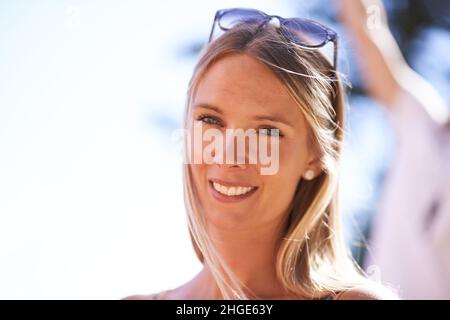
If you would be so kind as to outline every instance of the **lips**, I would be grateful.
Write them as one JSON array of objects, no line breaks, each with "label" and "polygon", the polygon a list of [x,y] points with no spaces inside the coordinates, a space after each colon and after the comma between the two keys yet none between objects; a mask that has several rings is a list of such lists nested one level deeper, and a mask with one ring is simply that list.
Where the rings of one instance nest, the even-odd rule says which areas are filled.
[{"label": "lips", "polygon": [[214,198],[222,202],[235,202],[242,201],[250,197],[257,191],[258,187],[251,185],[247,183],[235,182],[226,181],[215,179],[210,179],[208,185],[209,185],[209,189]]}]

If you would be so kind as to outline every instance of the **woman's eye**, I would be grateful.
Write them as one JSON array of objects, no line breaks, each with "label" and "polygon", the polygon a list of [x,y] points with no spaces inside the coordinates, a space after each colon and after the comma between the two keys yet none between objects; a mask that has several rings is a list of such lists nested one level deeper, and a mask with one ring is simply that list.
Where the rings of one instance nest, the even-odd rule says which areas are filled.
[{"label": "woman's eye", "polygon": [[208,124],[215,125],[220,125],[220,120],[218,118],[206,115],[201,115],[195,120],[200,121],[201,121]]},{"label": "woman's eye", "polygon": [[281,137],[283,136],[279,130],[280,129],[272,128],[260,128],[258,133],[269,136]]}]

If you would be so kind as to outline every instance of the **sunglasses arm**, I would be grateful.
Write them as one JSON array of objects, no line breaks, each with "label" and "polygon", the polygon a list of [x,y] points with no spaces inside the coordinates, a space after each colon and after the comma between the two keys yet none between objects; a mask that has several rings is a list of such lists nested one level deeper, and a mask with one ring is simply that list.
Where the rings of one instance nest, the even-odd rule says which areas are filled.
[{"label": "sunglasses arm", "polygon": [[332,40],[333,44],[334,51],[333,56],[333,67],[336,72],[337,72],[338,53],[338,39],[337,37]]},{"label": "sunglasses arm", "polygon": [[212,41],[211,40],[213,36],[215,28],[216,25],[219,17],[219,14],[221,13],[217,12],[215,16],[212,28],[210,34],[208,41],[208,43]]}]

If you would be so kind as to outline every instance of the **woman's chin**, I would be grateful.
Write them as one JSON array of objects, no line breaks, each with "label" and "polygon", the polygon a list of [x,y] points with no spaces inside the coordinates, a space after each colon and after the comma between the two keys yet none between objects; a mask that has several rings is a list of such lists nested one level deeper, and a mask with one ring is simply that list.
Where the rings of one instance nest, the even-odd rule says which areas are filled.
[{"label": "woman's chin", "polygon": [[218,229],[223,230],[235,231],[241,229],[246,229],[247,224],[246,221],[250,219],[249,212],[252,212],[248,210],[231,210],[217,209],[218,208],[208,211],[207,216],[208,225],[211,225]]}]

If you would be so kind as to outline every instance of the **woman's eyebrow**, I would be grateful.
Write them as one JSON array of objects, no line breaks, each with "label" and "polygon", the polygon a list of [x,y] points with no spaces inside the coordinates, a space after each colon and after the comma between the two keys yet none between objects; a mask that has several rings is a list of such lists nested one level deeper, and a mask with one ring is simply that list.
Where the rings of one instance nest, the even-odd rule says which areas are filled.
[{"label": "woman's eyebrow", "polygon": [[218,113],[223,114],[223,111],[219,108],[215,106],[205,103],[197,103],[192,107],[193,109],[200,108],[204,108],[212,110]]},{"label": "woman's eyebrow", "polygon": [[289,126],[293,127],[292,123],[280,116],[264,115],[258,115],[260,116],[255,116],[254,119],[259,120],[266,120],[274,122],[278,122],[283,124]]},{"label": "woman's eyebrow", "polygon": [[[264,120],[281,123],[285,125],[293,127],[292,123],[283,117],[282,116],[272,115],[258,115],[253,117],[256,120]],[[220,114],[224,113],[221,109],[216,106],[206,103],[198,103],[193,106],[193,109],[198,108],[204,108],[212,110]]]}]

